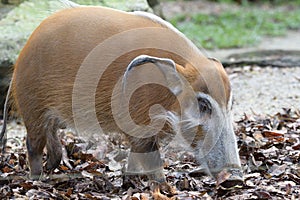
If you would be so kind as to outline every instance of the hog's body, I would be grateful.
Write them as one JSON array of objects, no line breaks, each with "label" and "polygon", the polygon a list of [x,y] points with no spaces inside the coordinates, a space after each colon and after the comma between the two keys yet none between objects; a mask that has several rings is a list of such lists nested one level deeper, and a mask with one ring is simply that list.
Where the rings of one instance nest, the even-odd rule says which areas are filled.
[{"label": "hog's body", "polygon": [[[124,74],[128,65],[139,55],[149,55],[141,58],[139,65],[146,63],[150,55],[153,60],[149,63],[162,62],[154,59],[159,58],[167,58],[170,65],[169,59],[176,63],[176,72],[186,79],[198,96],[200,110],[207,119],[198,122],[199,129],[191,145],[195,152],[199,151],[199,145],[205,136],[214,131],[219,131],[220,135],[217,139],[216,147],[212,147],[212,152],[207,154],[201,161],[206,162],[210,172],[214,175],[225,168],[241,168],[231,124],[230,111],[230,85],[226,74],[221,64],[214,60],[206,58],[195,50],[186,39],[167,24],[150,15],[139,13],[128,13],[101,7],[79,7],[67,9],[58,12],[44,20],[41,24],[33,33],[19,56],[15,66],[13,77],[12,90],[16,104],[24,121],[27,131],[27,147],[31,176],[37,176],[42,173],[42,153],[45,146],[47,146],[47,169],[56,168],[61,161],[61,146],[56,134],[57,129],[64,126],[75,127],[74,117],[74,84],[80,68],[95,47],[119,33],[144,28],[155,28],[176,34],[186,42],[186,46],[181,46],[181,51],[189,55],[198,55],[197,60],[198,65],[194,66],[183,57],[173,52],[162,49],[146,48],[131,50],[118,57],[107,66],[99,66],[105,69],[99,81],[96,85],[95,104],[95,112],[100,125],[104,132],[118,131],[123,132],[115,121],[112,109],[112,93],[117,82]],[[188,97],[182,92],[176,97],[173,93],[164,87],[149,84],[139,89],[132,96],[130,100],[131,117],[138,125],[149,124],[151,120],[148,114],[150,107],[155,104],[161,105],[168,111],[178,116],[185,115],[188,119],[188,110],[178,104],[182,99],[188,109]],[[158,151],[158,147],[154,136],[139,140],[131,139],[134,137],[128,136],[132,146],[131,152],[146,153]],[[113,48],[126,50],[129,41],[118,43]],[[152,41],[166,40],[155,35]],[[108,55],[104,52],[97,59],[105,59]],[[88,115],[93,111],[83,109],[82,112]],[[137,38],[127,38],[133,44]],[[86,95],[84,87],[82,85],[82,96]],[[168,41],[169,45],[178,41]],[[173,129],[165,126],[165,130]],[[86,85],[88,89],[92,85]],[[154,177],[158,179],[162,177]]]}]

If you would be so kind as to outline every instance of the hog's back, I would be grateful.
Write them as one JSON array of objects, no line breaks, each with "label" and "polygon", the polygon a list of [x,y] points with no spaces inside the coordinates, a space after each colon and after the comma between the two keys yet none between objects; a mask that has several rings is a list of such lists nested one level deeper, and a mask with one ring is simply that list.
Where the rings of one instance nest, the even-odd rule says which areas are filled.
[{"label": "hog's back", "polygon": [[[123,12],[101,7],[82,7],[63,10],[51,16],[42,22],[40,25],[33,33],[20,54],[16,64],[13,76],[13,92],[15,101],[26,126],[38,121],[42,124],[51,116],[55,116],[67,125],[73,124],[72,103],[72,94],[75,78],[79,68],[88,54],[99,44],[113,35],[127,30],[144,27],[159,27],[162,26],[146,18]],[[126,68],[132,59],[139,55],[144,54],[161,57],[168,57],[182,63],[181,59],[169,52],[165,52],[160,50],[144,49],[144,50],[129,52],[115,60],[105,71],[98,84],[96,96],[96,110],[98,119],[101,125],[109,129],[114,129],[117,127],[113,119],[111,109],[111,93],[118,79],[123,75]],[[174,98],[172,101],[172,94],[166,89],[159,89],[154,84],[141,89],[140,95],[137,93],[131,102],[134,106],[136,111],[134,115],[138,123],[149,123],[148,115],[142,116],[140,115],[148,112],[149,106],[157,103],[167,107],[174,103]],[[101,54],[98,59],[102,59]],[[151,90],[150,94],[146,91]]]}]

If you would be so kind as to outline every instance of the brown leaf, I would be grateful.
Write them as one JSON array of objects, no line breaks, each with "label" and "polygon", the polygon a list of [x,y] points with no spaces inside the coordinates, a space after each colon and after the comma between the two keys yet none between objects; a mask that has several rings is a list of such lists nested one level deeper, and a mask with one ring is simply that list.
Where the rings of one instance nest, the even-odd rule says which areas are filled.
[{"label": "brown leaf", "polygon": [[145,193],[141,193],[140,196],[140,200],[149,200],[149,198]]},{"label": "brown leaf", "polygon": [[59,168],[64,171],[67,171],[68,169],[69,168],[63,165],[60,165]]},{"label": "brown leaf", "polygon": [[297,144],[292,146],[293,149],[296,150],[300,150],[300,143]]},{"label": "brown leaf", "polygon": [[292,185],[290,184],[288,184],[285,186],[286,194],[287,195],[291,194],[292,190]]},{"label": "brown leaf", "polygon": [[88,193],[85,193],[84,196],[88,199],[96,200],[98,198],[96,198],[92,195]]},{"label": "brown leaf", "polygon": [[261,199],[272,199],[272,197],[268,192],[264,191],[255,191],[254,194],[257,195],[258,198]]},{"label": "brown leaf", "polygon": [[74,163],[75,166],[79,165],[81,162],[80,158],[78,161],[77,159]]},{"label": "brown leaf", "polygon": [[3,173],[9,173],[13,171],[12,169],[7,166],[6,166],[2,169]]},{"label": "brown leaf", "polygon": [[22,182],[24,183],[20,183],[20,186],[24,188],[25,190],[29,190],[33,188],[33,186],[31,182]]},{"label": "brown leaf", "polygon": [[153,199],[156,200],[172,200],[172,198],[170,198],[164,195],[159,192],[154,192],[152,195]]},{"label": "brown leaf", "polygon": [[263,135],[267,138],[271,140],[273,140],[273,139],[278,142],[283,142],[284,140],[284,133],[285,135],[286,131],[263,131]]},{"label": "brown leaf", "polygon": [[14,165],[16,161],[15,159],[10,159],[8,163],[10,164],[8,165]]},{"label": "brown leaf", "polygon": [[68,197],[70,197],[71,196],[73,192],[73,188],[68,188],[66,193],[64,194]]}]

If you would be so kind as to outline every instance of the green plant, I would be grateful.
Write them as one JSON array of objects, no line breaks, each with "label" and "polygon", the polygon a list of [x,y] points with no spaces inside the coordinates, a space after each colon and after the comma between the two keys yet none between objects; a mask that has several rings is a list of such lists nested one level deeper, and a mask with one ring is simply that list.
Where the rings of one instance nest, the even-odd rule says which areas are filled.
[{"label": "green plant", "polygon": [[300,13],[297,9],[287,12],[279,9],[271,10],[266,10],[254,8],[248,8],[242,7],[239,10],[227,11],[216,14],[195,14],[179,15],[170,20],[173,25],[174,25],[196,43],[196,45],[211,49],[216,48],[228,48],[248,46],[252,46],[258,43],[263,36],[280,36],[285,34],[288,29],[295,29],[300,28]]}]

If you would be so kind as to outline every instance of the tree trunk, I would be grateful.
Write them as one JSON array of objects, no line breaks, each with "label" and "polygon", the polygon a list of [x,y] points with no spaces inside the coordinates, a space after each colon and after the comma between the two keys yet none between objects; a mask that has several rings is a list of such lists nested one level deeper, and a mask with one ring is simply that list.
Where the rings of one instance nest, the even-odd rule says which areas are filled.
[{"label": "tree trunk", "polygon": [[159,0],[147,0],[148,4],[153,10],[154,14],[158,15],[159,16],[164,19],[165,19],[165,18],[163,14],[162,8],[160,4]]}]

